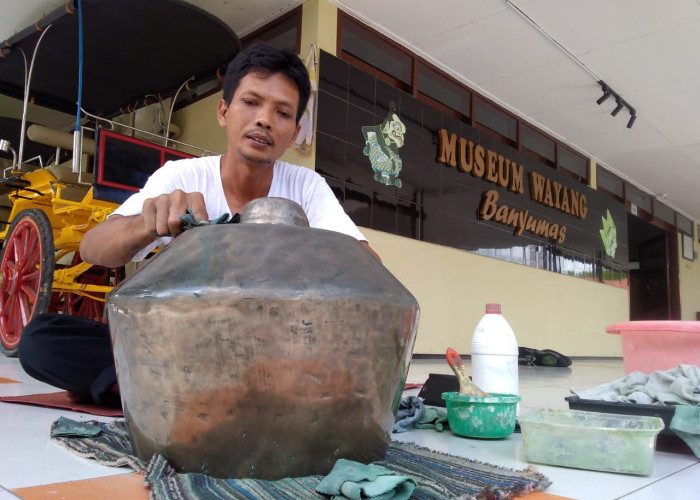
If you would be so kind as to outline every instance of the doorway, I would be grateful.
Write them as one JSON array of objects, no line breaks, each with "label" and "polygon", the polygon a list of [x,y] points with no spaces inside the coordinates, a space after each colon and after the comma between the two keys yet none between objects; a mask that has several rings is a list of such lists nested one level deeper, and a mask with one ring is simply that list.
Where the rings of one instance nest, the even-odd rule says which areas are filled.
[{"label": "doorway", "polygon": [[629,285],[630,289],[630,320],[663,320],[676,319],[680,316],[679,284],[676,271],[675,278],[672,269],[677,268],[677,258],[673,257],[677,254],[677,242],[674,231],[669,231],[628,213],[628,237],[630,269]]}]

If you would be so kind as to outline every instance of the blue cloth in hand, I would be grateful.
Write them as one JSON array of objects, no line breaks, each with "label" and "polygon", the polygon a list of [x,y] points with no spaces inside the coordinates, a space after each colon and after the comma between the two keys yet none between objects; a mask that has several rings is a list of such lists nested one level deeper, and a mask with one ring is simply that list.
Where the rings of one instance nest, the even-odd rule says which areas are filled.
[{"label": "blue cloth in hand", "polygon": [[187,207],[186,214],[179,216],[183,224],[183,231],[202,226],[211,225],[223,224],[238,223],[240,220],[240,214],[237,213],[232,216],[227,213],[223,214],[217,218],[210,221],[197,221],[194,216],[190,208]]},{"label": "blue cloth in hand", "polygon": [[402,399],[397,412],[395,423],[392,431],[398,433],[413,430],[415,426],[423,417],[425,410],[423,400],[415,396],[409,396]]},{"label": "blue cloth in hand", "polygon": [[368,498],[374,500],[409,500],[417,483],[412,477],[396,475],[396,473],[382,466],[374,464],[367,465],[344,459],[339,459],[330,473],[316,486],[316,491],[323,494],[331,495],[333,500],[360,500]]}]

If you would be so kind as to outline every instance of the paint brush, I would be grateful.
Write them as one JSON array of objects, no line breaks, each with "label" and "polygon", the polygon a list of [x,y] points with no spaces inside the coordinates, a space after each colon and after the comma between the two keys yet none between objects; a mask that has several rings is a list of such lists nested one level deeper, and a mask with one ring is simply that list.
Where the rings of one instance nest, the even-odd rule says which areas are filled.
[{"label": "paint brush", "polygon": [[449,365],[457,377],[460,385],[459,394],[462,395],[483,397],[487,397],[490,395],[477,387],[470,379],[465,370],[462,358],[451,346],[446,352],[446,358]]}]

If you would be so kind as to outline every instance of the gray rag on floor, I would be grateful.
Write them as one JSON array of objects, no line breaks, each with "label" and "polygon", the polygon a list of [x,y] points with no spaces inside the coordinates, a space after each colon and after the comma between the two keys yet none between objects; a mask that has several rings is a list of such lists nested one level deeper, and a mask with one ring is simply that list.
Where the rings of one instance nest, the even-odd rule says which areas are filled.
[{"label": "gray rag on floor", "polygon": [[582,399],[641,404],[654,404],[687,405],[696,406],[700,405],[700,370],[698,366],[682,364],[675,368],[665,371],[658,371],[648,375],[641,372],[633,372],[619,379],[588,390],[578,391],[571,388],[571,392]]},{"label": "gray rag on floor", "polygon": [[424,414],[425,408],[423,400],[415,396],[408,396],[401,400],[395,419],[395,423],[393,427],[393,432],[406,432],[414,429],[416,424],[420,421]]}]

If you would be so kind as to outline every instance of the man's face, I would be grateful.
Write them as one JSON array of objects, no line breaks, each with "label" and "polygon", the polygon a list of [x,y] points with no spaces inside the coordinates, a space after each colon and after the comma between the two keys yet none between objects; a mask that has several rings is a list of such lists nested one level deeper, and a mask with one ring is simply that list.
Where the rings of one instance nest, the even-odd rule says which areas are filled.
[{"label": "man's face", "polygon": [[232,154],[251,164],[262,166],[273,164],[295,140],[300,128],[296,121],[296,114],[299,101],[299,94],[296,86],[291,79],[280,73],[266,74],[252,71],[242,78],[229,104],[222,99],[219,103],[217,113],[219,124],[227,129],[227,153]]}]

